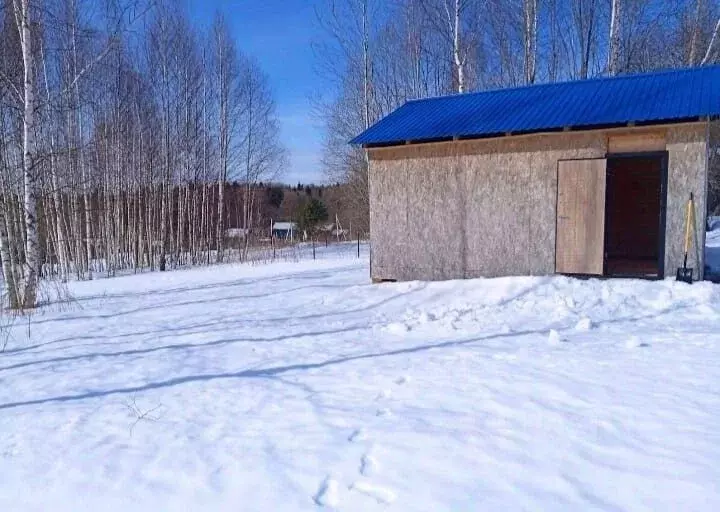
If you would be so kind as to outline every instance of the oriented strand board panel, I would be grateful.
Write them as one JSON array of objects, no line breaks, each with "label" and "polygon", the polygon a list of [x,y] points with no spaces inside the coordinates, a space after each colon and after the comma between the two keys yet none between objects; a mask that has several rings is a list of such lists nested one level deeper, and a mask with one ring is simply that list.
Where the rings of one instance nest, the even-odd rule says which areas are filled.
[{"label": "oriented strand board panel", "polygon": [[659,131],[637,132],[618,134],[612,134],[608,136],[608,153],[624,153],[647,152],[665,151],[666,147],[666,134],[664,130]]},{"label": "oriented strand board panel", "polygon": [[702,277],[704,260],[703,246],[706,210],[705,184],[707,168],[707,125],[703,124],[682,125],[668,129],[667,149],[669,158],[668,171],[665,246],[665,277],[675,275],[676,269],[683,264],[685,225],[685,210],[690,193],[693,192],[695,200],[695,229],[693,235],[693,246],[688,258],[688,266],[694,267],[696,276]]},{"label": "oriented strand board panel", "polygon": [[[402,277],[411,276],[417,272],[421,272],[432,280],[464,278],[466,252],[462,232],[462,217],[465,211],[465,191],[461,181],[461,175],[457,170],[457,159],[431,159],[420,159],[408,171],[408,188],[407,192],[408,216],[408,230],[404,235],[413,244],[406,248],[405,257],[411,258],[402,266]],[[443,215],[448,221],[443,223]]]},{"label": "oriented strand board panel", "polygon": [[[388,165],[389,162],[371,161],[369,169],[369,192],[372,203],[370,210],[370,235],[372,251],[371,256],[372,264],[371,277],[377,279],[401,279],[395,275],[394,269],[406,265],[403,257],[406,253],[406,245],[408,241],[405,235],[408,231],[407,212],[407,162],[397,162],[393,165]],[[393,272],[385,272],[386,269],[393,269]]]},{"label": "oriented strand board panel", "polygon": [[369,174],[369,190],[373,206],[370,210],[371,264],[371,278],[378,280],[411,280],[422,274],[423,279],[436,280],[464,277],[463,250],[463,239],[456,220],[462,217],[463,207],[461,190],[458,183],[457,160],[453,158],[422,158],[417,160],[370,161]]},{"label": "oriented strand board panel", "polygon": [[558,167],[557,223],[556,248],[556,272],[566,274],[603,275],[606,165],[605,159],[559,161]]},{"label": "oriented strand board panel", "polygon": [[438,144],[411,145],[370,151],[371,266],[373,279],[430,280],[517,275],[546,275],[555,273],[555,242],[557,161],[561,159],[600,158],[606,154],[607,135],[603,132],[569,133]]}]

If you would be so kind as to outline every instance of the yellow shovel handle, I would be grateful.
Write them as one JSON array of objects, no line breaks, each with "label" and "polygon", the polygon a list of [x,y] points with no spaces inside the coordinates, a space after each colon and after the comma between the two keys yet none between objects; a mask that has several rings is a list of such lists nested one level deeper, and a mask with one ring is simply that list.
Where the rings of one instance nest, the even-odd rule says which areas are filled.
[{"label": "yellow shovel handle", "polygon": [[692,227],[694,224],[694,201],[691,194],[691,198],[688,200],[686,212],[686,231],[684,251],[686,255],[689,251],[689,248],[691,239]]}]

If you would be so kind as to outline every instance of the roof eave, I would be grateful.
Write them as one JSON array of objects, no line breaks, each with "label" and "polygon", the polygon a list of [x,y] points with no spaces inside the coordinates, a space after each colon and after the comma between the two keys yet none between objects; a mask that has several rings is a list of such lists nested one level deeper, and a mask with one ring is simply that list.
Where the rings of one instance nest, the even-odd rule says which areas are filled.
[{"label": "roof eave", "polygon": [[582,132],[624,128],[638,128],[662,125],[669,125],[705,121],[709,116],[702,115],[681,118],[638,121],[629,121],[617,123],[609,123],[593,125],[580,125],[560,127],[541,128],[534,130],[530,130],[511,132],[498,132],[482,134],[440,137],[433,138],[404,140],[385,142],[361,142],[362,149],[372,149],[444,142],[492,139],[529,135],[556,134],[570,132]]}]

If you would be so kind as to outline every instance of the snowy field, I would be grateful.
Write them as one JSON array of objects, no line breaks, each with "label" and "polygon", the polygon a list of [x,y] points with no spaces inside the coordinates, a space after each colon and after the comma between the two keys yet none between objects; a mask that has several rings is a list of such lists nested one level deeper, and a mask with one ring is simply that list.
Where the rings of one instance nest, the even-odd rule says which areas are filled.
[{"label": "snowy field", "polygon": [[73,304],[44,307],[32,319],[15,322],[0,366],[0,511],[297,511],[325,509],[344,511],[617,510],[720,511],[720,288],[706,283],[690,286],[673,282],[571,280],[564,278],[515,278],[429,283],[368,284],[367,259],[326,257],[320,260],[253,266],[236,265],[72,283]]}]

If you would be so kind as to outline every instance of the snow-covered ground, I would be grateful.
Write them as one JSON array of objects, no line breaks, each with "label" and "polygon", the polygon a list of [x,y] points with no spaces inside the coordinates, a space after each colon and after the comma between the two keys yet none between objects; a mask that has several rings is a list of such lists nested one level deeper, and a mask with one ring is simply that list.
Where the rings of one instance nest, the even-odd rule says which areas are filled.
[{"label": "snow-covered ground", "polygon": [[429,283],[368,284],[367,260],[327,257],[321,260],[250,267],[238,265],[75,283],[70,286],[76,302],[62,307],[50,306],[14,324],[7,348],[0,360],[0,510],[301,511],[325,507],[342,511],[615,510],[720,510],[720,288],[704,283],[690,286],[673,282],[572,280],[564,278],[516,278]]},{"label": "snow-covered ground", "polygon": [[720,217],[715,217],[708,218],[708,228],[706,232],[705,247],[705,272],[710,277],[716,278],[720,277]]}]

